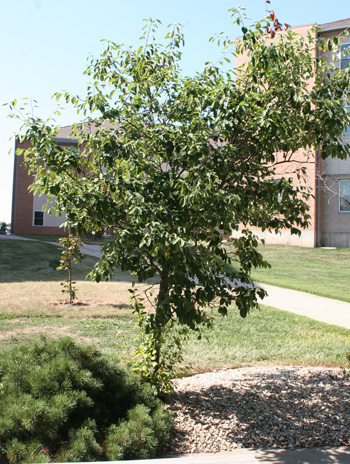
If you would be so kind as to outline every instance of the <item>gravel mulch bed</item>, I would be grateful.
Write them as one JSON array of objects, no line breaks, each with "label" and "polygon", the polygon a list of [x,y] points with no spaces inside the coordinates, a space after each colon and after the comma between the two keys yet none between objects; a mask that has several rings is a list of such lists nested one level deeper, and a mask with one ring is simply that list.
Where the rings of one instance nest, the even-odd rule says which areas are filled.
[{"label": "gravel mulch bed", "polygon": [[297,367],[253,367],[226,370],[201,374],[178,380],[176,390],[169,398],[170,408],[174,413],[174,428],[166,449],[166,453],[191,453],[228,451],[238,448],[271,447],[283,448],[349,445],[350,421],[350,378],[345,376],[341,368]]}]

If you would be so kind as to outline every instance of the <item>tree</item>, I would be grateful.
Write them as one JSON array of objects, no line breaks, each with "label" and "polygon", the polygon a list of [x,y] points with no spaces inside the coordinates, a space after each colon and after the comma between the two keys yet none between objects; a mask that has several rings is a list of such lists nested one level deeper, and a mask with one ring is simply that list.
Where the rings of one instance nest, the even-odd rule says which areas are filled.
[{"label": "tree", "polygon": [[6,222],[3,221],[0,225],[0,234],[5,235],[7,234],[7,226]]},{"label": "tree", "polygon": [[76,298],[76,291],[75,282],[72,277],[72,265],[75,264],[80,263],[85,256],[82,254],[81,249],[82,243],[79,237],[73,235],[69,232],[68,236],[58,239],[58,241],[62,247],[62,251],[60,261],[59,259],[59,264],[56,269],[59,270],[64,270],[68,271],[68,277],[65,282],[61,283],[62,287],[62,293],[66,293],[69,298],[69,304],[73,304]]},{"label": "tree", "polygon": [[[298,149],[308,151],[313,147],[322,147],[323,156],[347,156],[350,148],[341,143],[341,134],[350,121],[341,100],[349,95],[349,73],[338,73],[321,78],[315,52],[316,43],[311,34],[306,39],[288,30],[272,41],[269,21],[258,22],[249,29],[242,25],[242,39],[236,43],[226,38],[224,59],[228,60],[227,47],[232,55],[249,54],[249,64],[234,71],[226,72],[220,61],[216,66],[209,63],[193,77],[182,75],[179,65],[184,40],[179,26],[173,27],[166,37],[166,45],[156,44],[154,37],[159,21],[151,20],[144,31],[144,45],[134,50],[109,41],[101,58],[91,60],[85,72],[92,80],[85,99],[65,93],[55,95],[72,103],[87,121],[75,125],[72,136],[79,141],[80,154],[69,148],[61,148],[54,139],[58,129],[46,121],[30,117],[25,120],[25,136],[32,141],[32,148],[22,153],[29,169],[37,175],[32,189],[56,197],[56,211],[65,214],[73,233],[83,234],[91,230],[113,229],[114,240],[102,247],[102,258],[91,273],[93,280],[110,279],[116,266],[136,274],[140,282],[157,276],[159,282],[154,311],[143,320],[152,343],[153,373],[158,374],[163,367],[161,348],[164,328],[176,321],[195,330],[202,323],[211,323],[206,307],[214,303],[223,315],[234,302],[243,317],[257,305],[257,296],[264,297],[264,291],[253,286],[249,273],[253,266],[268,266],[257,249],[258,240],[250,230],[251,225],[274,233],[286,228],[296,235],[308,224],[309,215],[306,201],[311,194],[302,183],[305,172],[303,164],[296,169],[300,183],[296,184],[288,177],[273,179],[278,165],[290,163]],[[235,252],[228,254],[222,238],[243,225],[242,236],[230,240]],[[234,21],[243,24],[240,11],[232,10]],[[307,82],[313,77],[316,82],[311,89]]]}]

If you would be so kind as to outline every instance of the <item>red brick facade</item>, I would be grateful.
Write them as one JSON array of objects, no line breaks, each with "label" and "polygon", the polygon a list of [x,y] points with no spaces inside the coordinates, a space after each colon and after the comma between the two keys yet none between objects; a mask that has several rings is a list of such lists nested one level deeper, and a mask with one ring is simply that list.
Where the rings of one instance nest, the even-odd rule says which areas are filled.
[{"label": "red brick facade", "polygon": [[[303,231],[301,237],[291,236],[288,230],[283,233],[278,235],[269,233],[268,232],[264,233],[253,227],[254,232],[268,243],[288,244],[306,246],[312,247],[316,246],[317,211],[316,202],[316,153],[314,150],[306,166],[307,170],[306,184],[302,185],[309,187],[315,198],[311,198],[308,202],[309,208],[309,213],[311,217],[309,227]],[[276,178],[285,175],[292,178],[296,186],[299,182],[295,173],[296,168],[300,167],[297,161],[305,162],[306,158],[304,151],[300,150],[293,155],[294,162],[288,163],[288,166],[282,165],[276,169]],[[295,28],[292,30],[306,37],[314,25],[308,25]],[[236,58],[236,68],[240,67],[248,62],[249,58],[247,55],[238,55]],[[313,81],[310,81],[310,86],[313,86]]]},{"label": "red brick facade", "polygon": [[[65,235],[65,232],[63,228],[56,227],[34,226],[34,195],[28,190],[33,181],[33,176],[29,176],[26,169],[23,164],[23,157],[15,155],[14,164],[13,198],[12,209],[11,231],[16,234],[33,235]],[[30,147],[30,143],[27,139],[22,143],[16,140],[15,145],[15,149],[25,149]]]}]

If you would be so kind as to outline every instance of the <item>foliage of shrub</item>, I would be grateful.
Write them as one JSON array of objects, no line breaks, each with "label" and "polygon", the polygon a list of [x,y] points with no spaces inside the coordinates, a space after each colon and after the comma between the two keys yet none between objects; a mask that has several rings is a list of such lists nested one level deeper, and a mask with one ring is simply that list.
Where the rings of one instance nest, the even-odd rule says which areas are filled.
[{"label": "foliage of shrub", "polygon": [[11,463],[68,462],[122,459],[152,458],[167,438],[171,423],[170,415],[165,411],[163,406],[150,387],[141,385],[136,378],[119,366],[113,366],[94,347],[78,345],[68,338],[57,341],[50,341],[42,337],[40,341],[26,343],[3,352],[0,362],[0,463],[4,459]]},{"label": "foliage of shrub", "polygon": [[6,236],[7,232],[7,226],[6,222],[2,222],[0,225],[0,234],[5,234]]}]

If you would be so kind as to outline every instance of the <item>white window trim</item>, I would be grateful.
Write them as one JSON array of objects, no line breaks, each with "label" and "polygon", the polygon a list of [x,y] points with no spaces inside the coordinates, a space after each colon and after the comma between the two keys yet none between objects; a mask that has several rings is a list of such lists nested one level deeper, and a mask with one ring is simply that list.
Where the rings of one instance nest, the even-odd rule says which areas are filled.
[{"label": "white window trim", "polygon": [[342,192],[341,187],[341,183],[344,182],[348,182],[350,185],[350,179],[343,179],[339,180],[339,186],[338,190],[339,194],[338,211],[341,214],[349,214],[350,212],[350,204],[349,206],[349,210],[346,211],[342,210],[341,209]]},{"label": "white window trim", "polygon": [[[338,54],[338,69],[341,70],[342,70],[342,66],[341,68],[342,62],[342,47],[345,46],[350,47],[350,41],[344,41],[346,42],[341,42]],[[349,143],[350,135],[345,135],[345,132],[343,135],[345,144],[346,143]],[[344,102],[344,106],[350,110],[350,102]],[[350,60],[350,50],[348,56]],[[349,131],[350,129],[350,128],[348,129]],[[340,212],[340,207],[339,210]]]},{"label": "white window trim", "polygon": [[[343,42],[340,44],[339,55],[339,68],[341,71],[342,59],[342,47],[345,46],[349,47],[350,46],[350,42]],[[350,51],[349,49],[349,54],[347,55],[347,59],[350,59]]]}]

